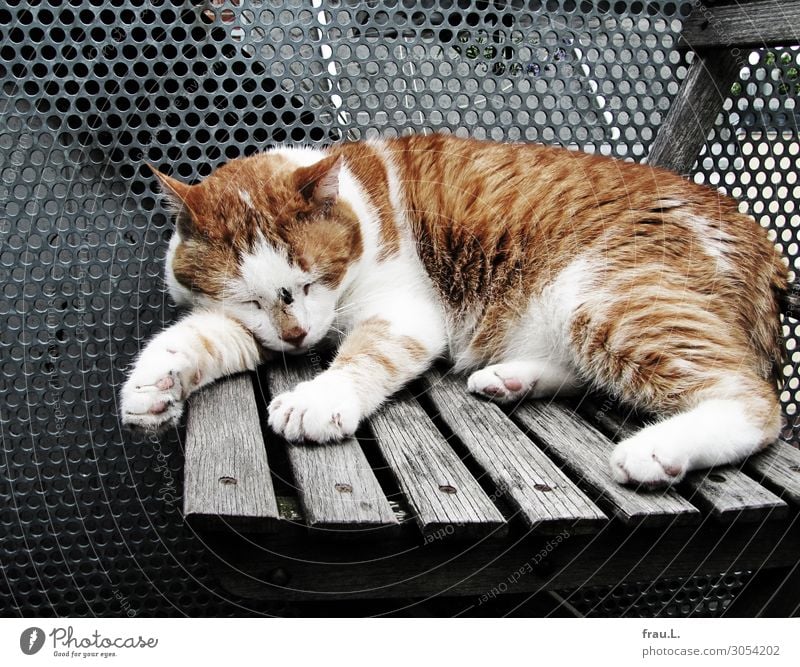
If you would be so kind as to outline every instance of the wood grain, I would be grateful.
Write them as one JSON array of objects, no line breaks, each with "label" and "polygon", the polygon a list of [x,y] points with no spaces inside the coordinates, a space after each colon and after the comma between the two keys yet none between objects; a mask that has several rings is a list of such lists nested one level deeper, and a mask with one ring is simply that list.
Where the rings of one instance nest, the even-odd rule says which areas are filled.
[{"label": "wood grain", "polygon": [[497,405],[477,398],[468,393],[463,378],[433,370],[426,375],[428,395],[440,417],[489,476],[499,496],[508,501],[520,514],[528,526],[540,532],[556,532],[568,526],[574,532],[584,531],[589,532],[596,531],[607,522],[605,515],[507,416]]},{"label": "wood grain", "polygon": [[512,413],[512,417],[546,449],[547,453],[556,458],[561,466],[568,470],[579,486],[590,493],[590,497],[610,515],[628,524],[659,525],[671,525],[676,523],[699,522],[699,510],[673,490],[661,492],[643,492],[619,485],[612,477],[609,465],[609,458],[614,448],[613,442],[570,410],[559,404],[530,401],[522,404]]},{"label": "wood grain", "polygon": [[768,487],[783,499],[795,505],[800,505],[800,449],[779,440],[762,452],[748,459],[744,465],[744,469],[756,480]]},{"label": "wood grain", "polygon": [[219,576],[224,589],[249,598],[281,600],[416,597],[443,595],[473,596],[472,603],[478,607],[491,596],[620,584],[625,581],[650,582],[667,577],[690,577],[698,574],[786,567],[796,564],[800,546],[800,522],[796,513],[785,520],[743,524],[734,528],[714,522],[698,527],[638,528],[611,527],[594,535],[573,535],[566,531],[559,539],[547,538],[481,542],[472,544],[436,542],[414,548],[406,542],[375,542],[363,545],[355,558],[351,548],[338,543],[322,545],[308,539],[285,542],[264,539],[264,545],[231,543],[229,539],[214,545],[214,552],[220,555]]},{"label": "wood grain", "polygon": [[[285,447],[307,524],[312,529],[332,531],[360,531],[363,537],[383,537],[400,525],[358,441],[353,437],[341,442],[322,445],[311,443],[289,443],[279,439]],[[291,389],[299,383],[312,378],[317,372],[306,358],[284,365],[274,365],[267,370],[267,382],[272,396]]]},{"label": "wood grain", "polygon": [[244,374],[222,380],[194,394],[189,400],[186,436],[185,464],[184,513],[189,520],[212,527],[228,526],[237,530],[275,530],[279,513],[257,409],[252,381],[249,375]]},{"label": "wood grain", "polygon": [[740,3],[712,8],[703,6],[695,9],[684,24],[680,40],[684,46],[694,49],[739,46],[758,47],[800,44],[800,3],[796,0],[766,0],[755,2]]},{"label": "wood grain", "polygon": [[[788,511],[788,505],[779,497],[746,474],[736,464],[709,469],[697,470],[689,473],[678,487],[679,492],[696,506],[722,521],[757,521],[784,516]],[[587,401],[583,407],[583,413],[617,442],[631,436],[643,426],[638,417],[615,411],[598,409],[595,402]]]},{"label": "wood grain", "polygon": [[722,50],[706,53],[696,54],[687,74],[650,149],[648,163],[688,176],[700,153],[737,76],[740,67],[729,51]]},{"label": "wood grain", "polygon": [[423,409],[408,392],[403,392],[381,408],[370,420],[377,446],[414,512],[420,528],[426,537],[434,536],[443,539],[486,536],[503,536],[506,531],[505,519],[459,457],[444,439]]},{"label": "wood grain", "polygon": [[737,466],[725,466],[711,469],[693,471],[688,474],[681,484],[681,490],[685,497],[702,509],[707,511],[716,518],[723,521],[752,522],[785,516],[788,512],[788,505],[775,494],[744,473]]}]

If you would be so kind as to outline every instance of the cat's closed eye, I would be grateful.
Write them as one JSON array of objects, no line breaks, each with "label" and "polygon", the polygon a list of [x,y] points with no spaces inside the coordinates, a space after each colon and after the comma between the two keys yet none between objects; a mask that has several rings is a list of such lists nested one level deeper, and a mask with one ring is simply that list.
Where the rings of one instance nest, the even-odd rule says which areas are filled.
[{"label": "cat's closed eye", "polygon": [[308,295],[310,288],[311,287],[313,283],[306,283],[303,287],[303,293],[306,295]]},{"label": "cat's closed eye", "polygon": [[257,300],[252,300],[245,303],[248,305],[252,305],[256,307],[256,308],[260,310],[262,308],[261,303]]}]

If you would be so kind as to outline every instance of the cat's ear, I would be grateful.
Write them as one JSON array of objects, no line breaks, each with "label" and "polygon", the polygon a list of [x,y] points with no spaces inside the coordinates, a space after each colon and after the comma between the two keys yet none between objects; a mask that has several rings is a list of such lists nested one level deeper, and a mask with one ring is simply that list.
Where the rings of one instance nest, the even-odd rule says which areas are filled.
[{"label": "cat's ear", "polygon": [[310,166],[297,169],[294,176],[296,188],[305,200],[319,206],[333,204],[339,196],[339,180],[342,161],[340,156],[329,156]]},{"label": "cat's ear", "polygon": [[162,187],[162,191],[171,211],[175,216],[177,229],[180,235],[185,238],[191,235],[196,228],[192,208],[189,202],[193,186],[185,184],[159,171],[147,162],[147,165],[159,181]]}]

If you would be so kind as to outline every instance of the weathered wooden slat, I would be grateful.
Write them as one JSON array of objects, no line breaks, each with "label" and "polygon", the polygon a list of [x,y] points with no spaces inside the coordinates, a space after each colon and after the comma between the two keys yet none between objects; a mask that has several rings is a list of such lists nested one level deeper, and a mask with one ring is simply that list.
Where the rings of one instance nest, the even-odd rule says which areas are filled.
[{"label": "weathered wooden slat", "polygon": [[684,46],[695,49],[714,47],[748,46],[757,47],[800,44],[800,3],[795,0],[767,0],[758,2],[736,3],[728,6],[695,8],[683,27],[681,39]]},{"label": "weathered wooden slat", "polygon": [[788,505],[776,495],[734,466],[725,466],[706,470],[699,470],[689,473],[680,485],[685,497],[702,509],[707,511],[716,518],[725,521],[761,521],[768,518],[776,518],[784,516],[788,513]]},{"label": "weathered wooden slat", "polygon": [[608,522],[606,516],[505,414],[497,405],[479,399],[466,392],[466,384],[462,379],[433,370],[427,374],[428,395],[441,418],[467,449],[478,464],[487,472],[500,497],[505,499],[518,510],[527,524],[541,532],[556,532],[568,526],[572,532],[593,532]]},{"label": "weathered wooden slat", "polygon": [[681,86],[659,131],[650,149],[647,163],[688,175],[693,167],[737,76],[740,67],[729,51],[721,50],[712,52],[695,54],[686,79]]},{"label": "weathered wooden slat", "polygon": [[800,505],[800,450],[782,441],[778,441],[760,453],[748,459],[744,464],[744,469],[757,481],[762,483],[786,501],[796,505]]},{"label": "weathered wooden slat", "polygon": [[[730,465],[690,472],[679,486],[680,492],[697,507],[708,512],[716,518],[725,521],[757,521],[784,516],[788,510],[786,503],[769,490],[741,471],[738,466]],[[585,407],[590,419],[594,421],[616,441],[622,440],[634,434],[641,426],[637,418],[607,410],[593,410],[589,402]]]},{"label": "weathered wooden slat", "polygon": [[500,536],[506,533],[505,519],[453,449],[448,444],[423,409],[406,391],[385,404],[371,419],[371,425],[381,452],[415,514],[418,523],[424,535],[445,539],[451,537],[481,537],[487,535]]},{"label": "weathered wooden slat", "polygon": [[249,375],[240,375],[217,382],[190,397],[186,436],[185,463],[184,512],[187,519],[216,527],[227,525],[237,529],[270,530],[276,528],[279,515],[251,379]]},{"label": "weathered wooden slat", "polygon": [[609,465],[609,458],[615,446],[607,437],[560,404],[530,401],[522,404],[512,413],[513,418],[546,447],[546,451],[557,459],[564,468],[568,469],[581,487],[591,489],[595,501],[609,514],[628,524],[663,525],[700,521],[700,515],[697,509],[673,490],[646,493],[619,485],[612,477]]},{"label": "weathered wooden slat", "polygon": [[[397,519],[358,441],[354,437],[341,442],[322,445],[311,443],[286,443],[288,457],[307,524],[311,528],[335,531],[375,531],[375,536],[380,537],[399,527]],[[267,382],[272,396],[291,389],[298,383],[311,378],[317,373],[306,359],[285,366],[277,365],[267,370]]]},{"label": "weathered wooden slat", "polygon": [[258,543],[239,543],[226,536],[213,545],[213,551],[219,555],[220,579],[225,590],[250,598],[281,599],[303,599],[421,597],[441,595],[474,596],[473,603],[478,607],[500,593],[516,594],[618,584],[623,581],[649,582],[666,577],[685,577],[699,574],[795,566],[800,548],[800,523],[796,514],[786,519],[730,526],[712,522],[701,526],[641,528],[631,531],[615,525],[594,535],[573,535],[566,529],[562,535],[515,541],[486,540],[465,549],[463,544],[437,541],[409,550],[407,541],[372,542],[359,547],[358,558],[354,559],[352,547],[336,542],[323,545],[311,539],[286,541],[281,538],[259,538]]}]

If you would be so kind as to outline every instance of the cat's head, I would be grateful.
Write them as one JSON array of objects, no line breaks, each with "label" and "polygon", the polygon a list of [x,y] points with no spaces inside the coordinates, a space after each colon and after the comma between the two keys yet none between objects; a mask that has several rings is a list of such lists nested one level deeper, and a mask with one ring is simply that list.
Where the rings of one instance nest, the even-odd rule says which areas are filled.
[{"label": "cat's head", "polygon": [[334,319],[336,304],[345,284],[347,273],[362,252],[362,241],[357,218],[348,204],[338,196],[342,161],[333,155],[302,166],[288,153],[269,153],[233,160],[196,185],[186,185],[153,169],[176,216],[176,230],[167,259],[167,281],[176,300],[220,310],[244,324],[267,349],[296,353],[316,344],[327,334]]}]

